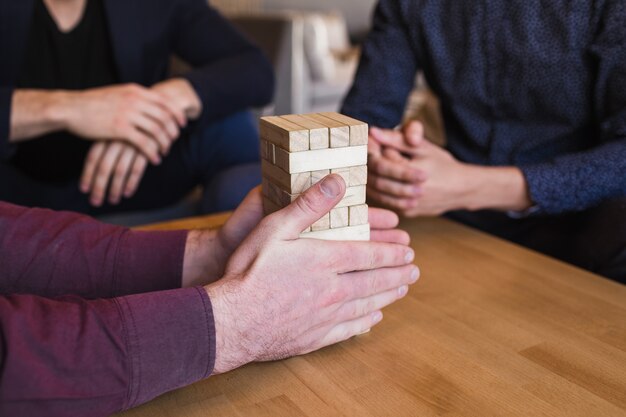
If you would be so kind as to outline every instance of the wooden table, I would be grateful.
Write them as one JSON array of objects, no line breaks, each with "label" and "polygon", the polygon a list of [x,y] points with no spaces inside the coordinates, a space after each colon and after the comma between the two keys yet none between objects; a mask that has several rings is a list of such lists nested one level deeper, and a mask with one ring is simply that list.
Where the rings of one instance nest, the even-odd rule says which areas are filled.
[{"label": "wooden table", "polygon": [[[626,416],[626,287],[443,219],[424,219],[406,222],[401,226],[411,233],[422,277],[406,298],[385,310],[385,320],[370,333],[309,355],[275,363],[253,364],[163,396],[141,407],[125,413],[124,417],[203,416],[436,416],[446,415],[483,416]],[[159,228],[185,228],[219,225],[226,216],[165,224]]]}]

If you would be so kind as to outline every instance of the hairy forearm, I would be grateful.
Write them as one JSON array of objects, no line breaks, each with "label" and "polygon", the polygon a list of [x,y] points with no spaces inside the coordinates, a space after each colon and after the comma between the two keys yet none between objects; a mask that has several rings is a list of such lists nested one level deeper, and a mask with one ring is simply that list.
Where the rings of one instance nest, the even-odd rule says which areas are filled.
[{"label": "hairy forearm", "polygon": [[195,230],[189,232],[187,238],[183,267],[182,287],[188,287],[202,285],[206,285],[217,280],[222,276],[226,261],[228,255],[221,244],[216,230]]},{"label": "hairy forearm", "polygon": [[519,168],[513,167],[485,167],[473,165],[467,165],[467,180],[469,184],[466,196],[467,203],[465,208],[472,210],[490,209],[499,210],[509,210],[520,211],[529,208],[532,204],[529,194],[527,183],[524,176]]},{"label": "hairy forearm", "polygon": [[58,90],[16,90],[12,99],[12,106],[10,122],[10,132],[9,141],[15,143],[36,138],[46,134],[61,130],[65,128],[64,115],[64,110],[70,93]]}]

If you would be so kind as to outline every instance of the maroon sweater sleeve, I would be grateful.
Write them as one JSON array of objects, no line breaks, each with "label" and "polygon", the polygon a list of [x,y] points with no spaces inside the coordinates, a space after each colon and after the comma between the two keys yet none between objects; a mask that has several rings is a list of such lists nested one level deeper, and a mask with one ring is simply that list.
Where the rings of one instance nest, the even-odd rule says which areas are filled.
[{"label": "maroon sweater sleeve", "polygon": [[0,202],[0,294],[23,294],[40,295],[49,297],[70,294],[88,298],[104,298],[169,289],[180,288],[186,236],[186,232],[139,232],[98,222],[88,217],[70,213],[38,209],[29,209]]},{"label": "maroon sweater sleeve", "polygon": [[208,377],[213,370],[215,355],[215,334],[211,305],[205,290],[201,288],[190,288],[127,296],[104,300],[87,300],[69,297],[50,299],[27,295],[0,297],[0,415],[16,417],[37,416],[60,417],[105,416],[143,403],[163,393]]},{"label": "maroon sweater sleeve", "polygon": [[145,402],[164,392],[189,384],[211,374],[215,358],[215,330],[210,300],[202,288],[164,290],[180,286],[186,233],[142,233],[102,224],[83,216],[37,209],[28,209],[0,203],[0,416],[104,416]]}]

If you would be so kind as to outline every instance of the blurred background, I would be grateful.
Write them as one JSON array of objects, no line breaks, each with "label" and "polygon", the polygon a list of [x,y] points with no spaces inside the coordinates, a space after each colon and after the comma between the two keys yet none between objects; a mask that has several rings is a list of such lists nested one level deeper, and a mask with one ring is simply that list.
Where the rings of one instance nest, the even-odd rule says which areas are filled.
[{"label": "blurred background", "polygon": [[[359,47],[369,31],[376,0],[211,0],[210,4],[217,8],[264,50],[274,65],[277,83],[273,106],[261,110],[261,114],[280,114],[307,113],[323,111],[338,111],[342,101],[349,89],[359,61]],[[418,118],[425,123],[428,136],[437,143],[444,143],[443,131],[436,98],[428,91],[422,78],[417,76],[415,89],[408,99],[405,118]]]}]

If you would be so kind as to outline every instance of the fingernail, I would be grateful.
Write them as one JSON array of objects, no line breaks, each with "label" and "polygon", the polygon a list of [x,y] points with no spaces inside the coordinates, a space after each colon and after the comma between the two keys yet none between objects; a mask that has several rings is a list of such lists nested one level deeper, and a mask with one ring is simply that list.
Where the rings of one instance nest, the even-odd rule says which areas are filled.
[{"label": "fingernail", "polygon": [[413,250],[410,250],[406,252],[405,258],[405,262],[408,263],[412,262],[414,258],[415,255]]},{"label": "fingernail", "polygon": [[341,192],[341,186],[338,180],[334,176],[330,176],[323,179],[320,185],[322,191],[326,196],[330,198],[334,198],[338,196]]},{"label": "fingernail", "polygon": [[416,266],[411,272],[410,282],[413,283],[417,282],[417,281],[419,278],[420,272],[418,268]]},{"label": "fingernail", "polygon": [[379,311],[372,314],[372,319],[373,323],[377,323],[381,321],[383,317],[382,312]]},{"label": "fingernail", "polygon": [[398,289],[398,296],[400,297],[404,297],[408,292],[408,286],[403,286],[399,288]]}]

